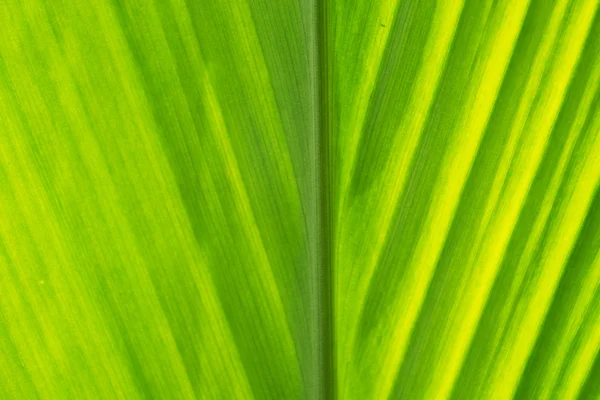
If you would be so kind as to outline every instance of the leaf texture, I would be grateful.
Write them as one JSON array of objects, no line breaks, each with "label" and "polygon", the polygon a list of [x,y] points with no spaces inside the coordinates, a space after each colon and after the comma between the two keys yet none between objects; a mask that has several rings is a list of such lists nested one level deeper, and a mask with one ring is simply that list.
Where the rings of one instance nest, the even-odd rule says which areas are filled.
[{"label": "leaf texture", "polygon": [[312,253],[315,153],[314,103],[316,99],[309,49],[310,31],[314,28],[307,7],[293,2],[217,2],[153,1],[48,2],[35,0],[2,2],[0,43],[1,197],[2,347],[0,397],[64,399],[205,398],[223,399],[310,398],[316,338]]},{"label": "leaf texture", "polygon": [[600,149],[598,97],[600,17],[597,1],[493,1],[415,2],[398,0],[386,2],[332,2],[333,93],[334,131],[333,161],[335,188],[334,284],[337,385],[340,399],[497,399],[597,398],[599,392],[581,387],[598,379],[591,367],[598,352],[599,249],[597,226]]},{"label": "leaf texture", "polygon": [[188,0],[114,0],[80,1],[6,0],[0,3],[0,399],[513,399],[600,399],[600,2],[596,0],[277,0],[192,1]]}]

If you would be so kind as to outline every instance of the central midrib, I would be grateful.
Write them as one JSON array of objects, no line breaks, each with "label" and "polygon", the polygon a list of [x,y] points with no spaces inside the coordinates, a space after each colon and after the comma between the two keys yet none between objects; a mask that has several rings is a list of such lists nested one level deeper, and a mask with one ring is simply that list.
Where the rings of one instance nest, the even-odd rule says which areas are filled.
[{"label": "central midrib", "polygon": [[317,59],[313,64],[317,70],[314,75],[316,89],[315,114],[317,120],[315,132],[316,156],[317,235],[316,240],[317,257],[316,261],[317,291],[317,331],[318,343],[316,388],[313,392],[318,400],[334,400],[336,396],[336,388],[334,368],[335,349],[334,344],[333,308],[332,231],[330,212],[331,207],[330,184],[330,138],[331,128],[329,116],[330,105],[329,88],[328,27],[328,7],[327,0],[314,0],[314,10],[316,18],[316,30],[314,37],[313,49]]}]

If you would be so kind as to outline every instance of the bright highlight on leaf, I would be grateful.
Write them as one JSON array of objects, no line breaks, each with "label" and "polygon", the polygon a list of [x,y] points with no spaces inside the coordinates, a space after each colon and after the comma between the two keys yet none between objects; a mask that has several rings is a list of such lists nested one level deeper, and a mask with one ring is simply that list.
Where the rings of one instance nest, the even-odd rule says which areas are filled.
[{"label": "bright highlight on leaf", "polygon": [[218,1],[164,0],[6,0],[0,3],[0,399],[334,399],[345,400],[426,399],[600,399],[600,0],[238,0]]}]

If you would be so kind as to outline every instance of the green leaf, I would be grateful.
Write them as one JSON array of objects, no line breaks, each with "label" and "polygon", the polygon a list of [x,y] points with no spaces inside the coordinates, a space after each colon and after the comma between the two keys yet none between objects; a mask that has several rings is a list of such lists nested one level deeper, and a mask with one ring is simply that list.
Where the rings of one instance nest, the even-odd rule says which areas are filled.
[{"label": "green leaf", "polygon": [[511,399],[598,399],[600,395],[600,4],[599,0],[383,0],[241,0],[215,1],[165,0],[6,0],[0,3],[0,399]]},{"label": "green leaf", "polygon": [[600,170],[600,92],[600,18],[596,1],[442,2],[385,2],[375,5],[365,0],[336,20],[333,84],[340,117],[335,131],[336,172],[335,317],[338,390],[340,399],[400,399],[575,398],[598,351],[600,318],[596,297],[600,298],[600,243],[595,220],[599,204],[595,198]]}]

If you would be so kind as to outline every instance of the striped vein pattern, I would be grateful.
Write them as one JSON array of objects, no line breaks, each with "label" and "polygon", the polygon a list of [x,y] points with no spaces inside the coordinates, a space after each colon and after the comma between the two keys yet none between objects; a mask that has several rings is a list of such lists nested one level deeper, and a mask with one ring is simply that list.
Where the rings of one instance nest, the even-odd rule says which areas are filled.
[{"label": "striped vein pattern", "polygon": [[0,4],[0,377],[0,399],[310,399],[316,338],[311,265],[314,197],[314,93],[306,32],[313,30],[308,5],[286,0],[277,4],[266,1],[198,2],[181,0],[7,1]]},{"label": "striped vein pattern", "polygon": [[[341,400],[432,399],[600,399],[600,0],[239,0],[217,1],[167,0],[5,0],[0,3],[0,399],[323,399],[326,392]],[[323,304],[319,293],[322,268],[332,275],[331,304]],[[332,317],[333,348],[326,346],[321,317]],[[323,353],[332,354],[333,379],[323,376]],[[326,11],[324,37],[319,37],[319,9]],[[318,213],[323,191],[330,201],[328,213]],[[319,254],[331,254],[330,262],[319,266]],[[328,236],[322,237],[322,218],[328,218]]]},{"label": "striped vein pattern", "polygon": [[333,252],[336,379],[339,399],[599,399],[600,308],[600,189],[600,16],[598,1],[391,1],[340,0],[331,2],[331,80],[333,200]]}]

